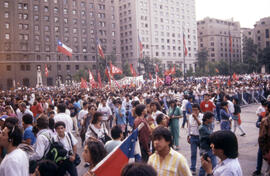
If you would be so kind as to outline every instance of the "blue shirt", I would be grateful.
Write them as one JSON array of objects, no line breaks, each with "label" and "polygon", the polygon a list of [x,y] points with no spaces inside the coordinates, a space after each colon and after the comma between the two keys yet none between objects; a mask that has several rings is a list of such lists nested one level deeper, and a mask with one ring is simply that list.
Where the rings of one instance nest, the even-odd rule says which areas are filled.
[{"label": "blue shirt", "polygon": [[120,111],[123,116],[121,118],[119,111],[119,109],[117,108],[115,108],[116,123],[118,125],[125,125],[126,123],[125,109],[123,108],[120,109]]},{"label": "blue shirt", "polygon": [[192,106],[190,102],[188,100],[188,103],[186,105],[186,113],[188,114],[192,114]]},{"label": "blue shirt", "polygon": [[222,110],[221,108],[220,113],[221,120],[229,120],[230,116],[229,112],[228,114],[223,108]]},{"label": "blue shirt", "polygon": [[31,139],[31,145],[32,145],[36,142],[36,138],[33,132],[32,133],[32,128],[34,127],[30,126],[29,127],[25,129],[23,136],[23,140]]}]

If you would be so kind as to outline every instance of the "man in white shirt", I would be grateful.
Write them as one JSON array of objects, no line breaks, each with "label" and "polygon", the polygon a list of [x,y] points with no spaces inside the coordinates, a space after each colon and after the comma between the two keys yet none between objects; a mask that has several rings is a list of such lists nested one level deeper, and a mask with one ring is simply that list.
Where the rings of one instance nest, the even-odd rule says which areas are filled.
[{"label": "man in white shirt", "polygon": [[0,168],[0,175],[3,176],[29,176],[29,160],[26,153],[22,150],[16,147],[22,142],[22,132],[18,126],[8,125],[7,125],[0,134],[0,146],[5,148],[7,152],[6,156],[4,158],[1,163]]},{"label": "man in white shirt", "polygon": [[88,103],[87,102],[83,102],[83,109],[79,112],[78,117],[78,119],[81,125],[83,122],[83,120],[86,114],[87,116],[88,112]]},{"label": "man in white shirt", "polygon": [[55,123],[59,121],[63,121],[65,123],[66,127],[66,131],[71,133],[73,128],[73,122],[71,117],[65,113],[66,109],[66,105],[62,103],[60,103],[60,105],[59,103],[57,107],[58,111],[58,115],[57,113],[54,118]]},{"label": "man in white shirt", "polygon": [[103,118],[102,120],[105,124],[108,131],[110,131],[110,119],[112,115],[111,109],[109,107],[108,105],[107,107],[106,100],[104,97],[101,102],[101,104],[98,108],[97,111],[102,112],[103,114]]},{"label": "man in white shirt", "polygon": [[72,176],[78,176],[76,167],[74,163],[76,157],[77,149],[77,144],[78,142],[76,138],[70,133],[65,132],[66,130],[65,122],[59,121],[55,123],[55,127],[57,134],[57,135],[53,137],[55,142],[56,141],[60,142],[63,144],[64,148],[67,152],[67,159],[64,160],[60,163],[58,173],[60,175],[65,175],[66,171],[67,172]]},{"label": "man in white shirt", "polygon": [[197,152],[197,148],[198,150],[200,146],[199,131],[199,126],[200,126],[202,122],[203,114],[200,113],[199,105],[197,104],[193,104],[192,107],[192,113],[193,114],[189,115],[188,122],[188,134],[187,140],[190,145],[191,149],[191,166],[190,168],[193,174],[196,174],[196,170]]},{"label": "man in white shirt", "polygon": [[233,104],[231,100],[230,102],[230,96],[229,95],[225,95],[227,96],[223,96],[225,97],[223,98],[225,102],[228,102],[228,109],[231,115],[234,113],[234,104]]},{"label": "man in white shirt", "polygon": [[33,146],[34,148],[34,152],[36,152],[32,155],[31,156],[30,160],[37,160],[35,161],[41,160],[47,153],[45,152],[48,152],[50,145],[50,140],[51,140],[53,135],[52,131],[48,129],[49,125],[49,120],[47,116],[42,116],[37,119],[37,127],[39,131],[38,131],[37,135],[36,142]]},{"label": "man in white shirt", "polygon": [[33,114],[31,110],[30,112],[29,108],[28,110],[25,103],[23,102],[19,104],[19,108],[16,110],[18,121],[19,119],[19,126],[22,127],[22,117],[27,114],[30,114],[33,118]]},{"label": "man in white shirt", "polygon": [[241,176],[243,175],[242,170],[240,164],[238,160],[238,145],[237,138],[233,132],[229,131],[223,131],[217,131],[212,134],[211,133],[210,139],[211,147],[214,154],[215,155],[220,158],[220,161],[216,167],[212,169],[212,165],[209,157],[205,158],[203,157],[201,158],[202,166],[206,172],[208,176]]}]

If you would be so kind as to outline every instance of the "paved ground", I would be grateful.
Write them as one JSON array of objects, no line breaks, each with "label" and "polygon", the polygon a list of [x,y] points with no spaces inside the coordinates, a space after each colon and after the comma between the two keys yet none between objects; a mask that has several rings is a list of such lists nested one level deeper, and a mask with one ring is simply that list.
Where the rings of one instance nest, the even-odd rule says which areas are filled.
[{"label": "paved ground", "polygon": [[[246,136],[242,137],[240,136],[240,132],[238,129],[236,132],[238,140],[239,146],[239,157],[240,163],[242,167],[243,172],[243,176],[251,176],[256,167],[256,159],[258,147],[257,139],[258,137],[258,133],[259,129],[256,128],[255,123],[257,119],[255,112],[258,106],[259,105],[250,105],[247,107],[242,108],[242,112],[241,116],[242,120],[242,126],[246,132],[247,134]],[[190,165],[190,145],[186,142],[187,130],[185,129],[180,129],[180,148],[181,146],[180,153],[181,153],[186,157]],[[82,158],[82,162],[78,168],[78,175],[80,176],[84,174],[87,170],[87,169],[83,167],[84,163]],[[197,170],[199,170],[200,164],[200,160],[198,156],[197,161]],[[78,150],[81,155],[82,151],[81,145],[78,149]],[[216,125],[216,126],[215,130],[219,130],[219,125]],[[263,170],[265,170],[265,167],[263,167]]]}]

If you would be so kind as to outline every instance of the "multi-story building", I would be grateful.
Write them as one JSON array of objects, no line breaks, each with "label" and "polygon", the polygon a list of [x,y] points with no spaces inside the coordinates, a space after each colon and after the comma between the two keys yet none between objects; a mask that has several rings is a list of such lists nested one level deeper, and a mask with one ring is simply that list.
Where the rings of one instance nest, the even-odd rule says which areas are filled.
[{"label": "multi-story building", "polygon": [[[37,82],[37,69],[40,68],[42,73],[43,85],[54,86],[58,77],[62,83],[71,81],[74,75],[81,69],[86,70],[91,69],[94,74],[98,70],[97,65],[98,59],[96,42],[99,38],[105,55],[115,55],[117,59],[117,63],[121,64],[119,23],[118,0],[112,0],[108,1],[102,0],[33,0],[29,1],[25,0],[0,0],[0,11],[0,89],[10,89],[16,84],[26,86],[35,87]],[[71,58],[57,52],[57,40],[61,41],[74,50]],[[44,74],[45,65],[46,63],[49,71],[49,76],[46,78]]]},{"label": "multi-story building", "polygon": [[254,43],[257,44],[258,48],[262,50],[267,47],[270,47],[270,17],[266,17],[259,20],[254,26]]},{"label": "multi-story building", "polygon": [[[240,61],[241,59],[241,37],[240,24],[239,22],[235,22],[232,20],[221,20],[207,17],[202,20],[197,22],[198,34],[198,45],[199,51],[200,51],[205,48],[208,50],[209,58],[210,61],[217,61],[221,59],[224,60],[230,61],[236,60]],[[230,39],[231,37],[231,41],[230,43]]]},{"label": "multi-story building", "polygon": [[140,0],[136,1],[132,0],[119,0],[120,34],[122,60],[126,60],[130,63],[137,65],[140,56],[139,41],[140,40],[143,46],[143,57],[157,58],[161,60],[164,68],[169,65],[175,64],[179,64],[183,70],[184,67],[184,57],[183,36],[185,36],[186,46],[188,50],[188,54],[185,58],[186,68],[194,68],[196,58],[197,46],[197,27],[195,15],[195,4],[194,0]]}]

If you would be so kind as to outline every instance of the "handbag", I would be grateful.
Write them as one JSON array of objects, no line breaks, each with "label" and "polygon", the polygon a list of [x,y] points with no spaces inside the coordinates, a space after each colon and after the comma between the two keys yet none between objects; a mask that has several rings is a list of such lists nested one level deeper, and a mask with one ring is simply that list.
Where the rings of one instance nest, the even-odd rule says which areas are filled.
[{"label": "handbag", "polygon": [[[74,165],[77,166],[81,163],[81,161],[80,157],[76,152],[75,156],[75,160],[73,162]],[[72,148],[73,148],[74,144],[73,146],[73,142],[70,134],[69,132],[68,135],[70,139]]]},{"label": "handbag", "polygon": [[101,139],[104,144],[106,144],[106,142],[112,140],[110,136],[109,137],[105,130],[106,127],[104,126],[103,130],[104,132],[104,137],[102,138]]}]

